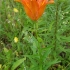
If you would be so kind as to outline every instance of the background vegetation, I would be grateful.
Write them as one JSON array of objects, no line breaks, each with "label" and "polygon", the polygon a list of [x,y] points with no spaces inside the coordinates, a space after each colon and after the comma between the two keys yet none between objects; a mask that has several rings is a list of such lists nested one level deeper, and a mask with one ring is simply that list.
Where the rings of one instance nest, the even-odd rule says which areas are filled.
[{"label": "background vegetation", "polygon": [[35,27],[35,23],[26,15],[22,6],[20,3],[17,3],[12,0],[0,0],[0,70],[70,70],[70,0],[55,0],[55,3],[46,6],[46,9],[41,18],[36,22],[37,26],[38,27]]}]

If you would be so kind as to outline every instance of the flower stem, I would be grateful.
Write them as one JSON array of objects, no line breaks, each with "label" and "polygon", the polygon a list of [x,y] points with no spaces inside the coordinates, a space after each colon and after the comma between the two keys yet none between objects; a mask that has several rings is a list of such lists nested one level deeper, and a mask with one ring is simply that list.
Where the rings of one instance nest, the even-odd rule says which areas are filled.
[{"label": "flower stem", "polygon": [[58,18],[58,0],[57,0],[56,9],[56,16],[55,27],[55,49],[57,45],[57,30]]},{"label": "flower stem", "polygon": [[34,25],[34,31],[36,39],[38,36],[38,33],[37,35],[38,31],[37,32],[38,28],[38,24],[35,20]]}]

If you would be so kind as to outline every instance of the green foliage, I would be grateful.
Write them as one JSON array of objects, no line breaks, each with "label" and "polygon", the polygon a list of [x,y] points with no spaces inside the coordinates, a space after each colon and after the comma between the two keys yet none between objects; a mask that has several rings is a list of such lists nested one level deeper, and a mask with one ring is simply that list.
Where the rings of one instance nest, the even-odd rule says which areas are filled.
[{"label": "green foliage", "polygon": [[11,69],[11,70],[15,70],[20,64],[24,62],[25,59],[26,61],[26,58],[21,58],[23,59],[18,60],[15,62],[14,63]]},{"label": "green foliage", "polygon": [[[30,19],[26,14],[24,11],[23,6],[19,3],[12,0],[0,0],[0,70],[70,70],[70,0],[55,0],[55,3],[53,4],[47,5],[46,9],[42,16],[39,20],[35,22]],[[17,12],[13,10],[16,9],[17,9]]]}]

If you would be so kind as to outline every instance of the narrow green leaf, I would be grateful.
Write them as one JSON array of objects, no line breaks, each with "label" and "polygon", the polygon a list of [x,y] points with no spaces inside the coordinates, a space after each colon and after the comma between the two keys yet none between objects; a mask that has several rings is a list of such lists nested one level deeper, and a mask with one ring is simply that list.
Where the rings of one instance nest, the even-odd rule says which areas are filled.
[{"label": "narrow green leaf", "polygon": [[11,69],[11,70],[15,70],[18,66],[26,60],[26,58],[21,58],[23,59],[20,59],[15,62],[14,63]]}]

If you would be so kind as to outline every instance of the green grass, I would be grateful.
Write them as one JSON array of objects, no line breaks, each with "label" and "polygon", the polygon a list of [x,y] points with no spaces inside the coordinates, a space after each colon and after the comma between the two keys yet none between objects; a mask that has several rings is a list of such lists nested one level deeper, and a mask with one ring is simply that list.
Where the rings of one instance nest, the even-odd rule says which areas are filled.
[{"label": "green grass", "polygon": [[[42,16],[37,22],[33,22],[26,14],[24,10],[22,5],[19,3],[12,0],[0,0],[0,70],[70,70],[70,0],[55,0],[55,2],[54,4],[50,4],[46,6],[46,9]],[[13,8],[15,8],[19,11],[18,12],[14,12]],[[15,37],[17,38],[17,42],[14,41]]]}]

